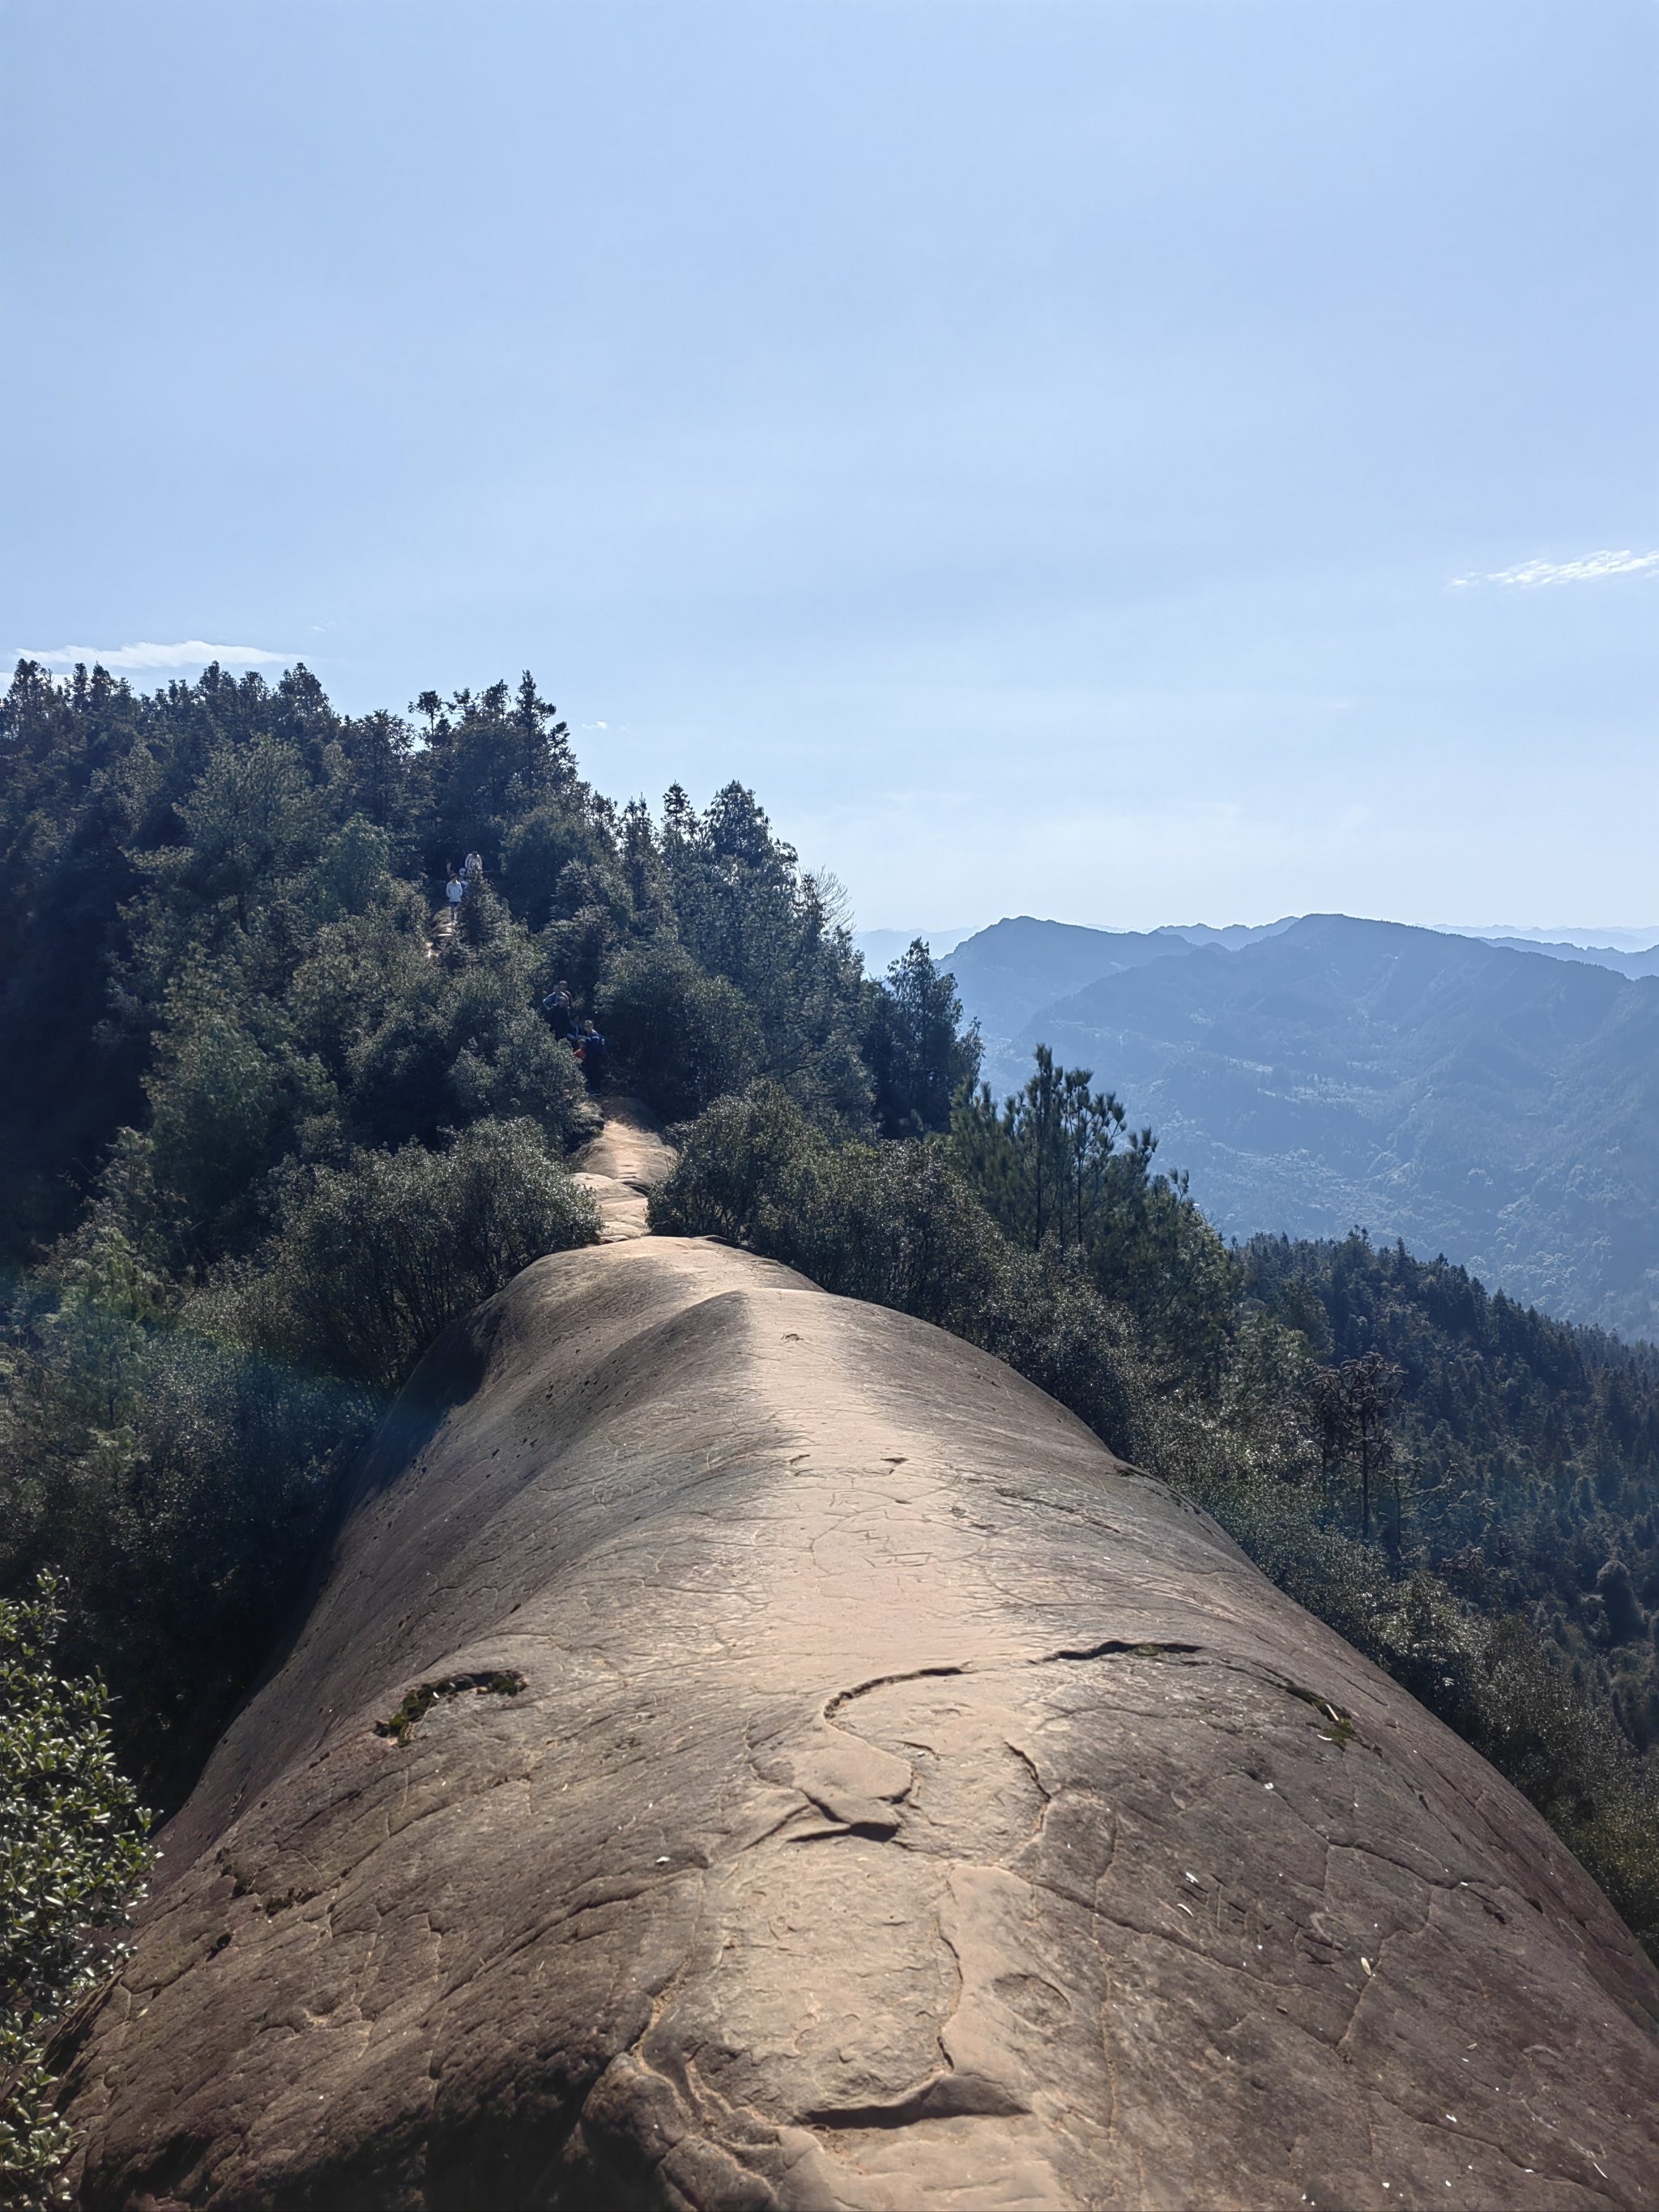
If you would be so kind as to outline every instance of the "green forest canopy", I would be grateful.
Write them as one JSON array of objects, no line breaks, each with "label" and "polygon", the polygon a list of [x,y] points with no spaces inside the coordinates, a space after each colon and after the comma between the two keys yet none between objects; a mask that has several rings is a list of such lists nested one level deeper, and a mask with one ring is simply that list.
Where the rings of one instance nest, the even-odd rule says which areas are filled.
[{"label": "green forest canopy", "polygon": [[[1114,1446],[1200,1498],[1279,1581],[1405,1681],[1530,1792],[1650,1942],[1659,1936],[1659,1843],[1648,1750],[1659,1735],[1659,1353],[1526,1312],[1445,1263],[1348,1240],[1226,1247],[1109,1091],[1043,1054],[1016,1098],[986,1095],[952,987],[917,946],[877,982],[864,975],[830,882],[805,872],[747,790],[617,805],[581,778],[565,727],[532,679],[358,717],[338,714],[303,667],[273,686],[218,672],[142,696],[99,669],[60,683],[22,662],[0,712],[0,1039],[18,1076],[0,1100],[0,1239],[9,1269],[0,1357],[0,1594],[25,1596],[43,1569],[63,1577],[67,1664],[104,1670],[121,1755],[148,1796],[175,1805],[283,1628],[361,1439],[438,1331],[537,1255],[592,1239],[592,1206],[562,1165],[596,1119],[578,1066],[539,1009],[560,980],[606,1032],[616,1075],[684,1130],[681,1168],[654,1207],[661,1230],[718,1233],[799,1265],[827,1287],[902,1307],[989,1346],[1073,1407]],[[452,938],[433,932],[447,868],[471,852],[483,866]]]}]

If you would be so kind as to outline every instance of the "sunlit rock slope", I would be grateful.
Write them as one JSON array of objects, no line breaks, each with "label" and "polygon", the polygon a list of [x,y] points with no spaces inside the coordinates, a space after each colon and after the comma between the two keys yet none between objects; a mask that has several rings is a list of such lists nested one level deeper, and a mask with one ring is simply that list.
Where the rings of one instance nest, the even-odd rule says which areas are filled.
[{"label": "sunlit rock slope", "polygon": [[1212,1526],[1117,1464],[1073,1418],[999,1364],[921,1323],[823,1294],[784,1269],[710,1243],[639,1237],[539,1261],[436,1348],[374,1447],[310,1619],[287,1662],[233,1728],[168,1838],[164,1884],[120,1983],[85,2027],[73,2077],[86,2208],[744,2208],[1630,2206],[1653,2203],[1659,2158],[1656,1978],[1599,1894],[1536,1816],[1477,1756],[1262,1579]]}]

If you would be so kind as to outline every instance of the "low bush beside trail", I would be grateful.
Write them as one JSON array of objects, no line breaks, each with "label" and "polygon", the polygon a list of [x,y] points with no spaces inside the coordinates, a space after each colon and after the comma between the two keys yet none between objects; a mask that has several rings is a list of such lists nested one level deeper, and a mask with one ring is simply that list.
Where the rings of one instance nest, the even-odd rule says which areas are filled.
[{"label": "low bush beside trail", "polygon": [[394,1152],[365,1152],[343,1167],[295,1170],[276,1231],[228,1302],[265,1349],[321,1370],[330,1370],[390,1395],[400,1387],[422,1354],[449,1322],[489,1297],[534,1258],[597,1241],[599,1224],[593,1200],[550,1154],[538,1125],[524,1119],[476,1122],[439,1152],[412,1143]]}]

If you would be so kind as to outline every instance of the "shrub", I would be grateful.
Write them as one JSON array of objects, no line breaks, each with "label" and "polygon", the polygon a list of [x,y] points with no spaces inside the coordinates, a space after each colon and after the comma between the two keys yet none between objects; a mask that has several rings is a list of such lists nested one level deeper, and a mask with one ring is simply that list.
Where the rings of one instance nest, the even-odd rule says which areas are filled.
[{"label": "shrub", "polygon": [[359,1153],[345,1169],[318,1169],[295,1175],[279,1230],[241,1289],[246,1310],[260,1342],[388,1393],[397,1389],[445,1325],[495,1292],[535,1257],[597,1241],[599,1225],[592,1198],[550,1155],[535,1122],[520,1120],[476,1121],[441,1153],[411,1143],[394,1153]]},{"label": "shrub", "polygon": [[58,1255],[53,1271],[20,1287],[9,1317],[9,1395],[0,1431],[0,1582],[13,1591],[28,1588],[42,1568],[64,1577],[65,1647],[76,1668],[95,1668],[117,1686],[112,1717],[120,1756],[151,1796],[170,1808],[263,1660],[301,1586],[337,1483],[374,1419],[374,1401],[364,1389],[303,1371],[217,1333],[225,1301],[198,1295],[184,1302],[106,1225],[101,1237]]},{"label": "shrub", "polygon": [[818,1129],[777,1085],[761,1083],[746,1099],[723,1098],[687,1134],[674,1174],[652,1195],[652,1226],[667,1233],[717,1235],[797,1268],[828,1291],[887,1306],[939,1325],[1006,1359],[1118,1444],[1127,1448],[1127,1406],[1118,1373],[1127,1340],[1124,1319],[1094,1290],[1076,1255],[1018,1253],[999,1231],[936,1142],[836,1141]]},{"label": "shrub", "polygon": [[678,945],[661,941],[625,947],[614,956],[605,971],[599,994],[598,1020],[618,1071],[669,1121],[696,1116],[722,1094],[742,1091],[762,1065],[763,1041],[753,1013],[742,993],[726,979],[703,972]]},{"label": "shrub", "polygon": [[506,894],[515,914],[533,931],[541,931],[554,916],[568,916],[582,901],[568,902],[571,881],[565,873],[574,865],[586,864],[595,873],[601,872],[609,856],[604,837],[574,797],[564,801],[550,800],[522,814],[506,830],[501,846],[501,874]]},{"label": "shrub", "polygon": [[106,1205],[42,1273],[18,1282],[6,1326],[8,1386],[0,1410],[0,1588],[20,1590],[45,1566],[67,1577],[69,1646],[77,1664],[99,1666],[118,1689],[113,1719],[122,1757],[164,1807],[176,1804],[295,1603],[340,1481],[380,1407],[440,1328],[542,1251],[590,1240],[598,1229],[591,1203],[558,1164],[533,1123],[485,1121],[437,1155],[412,1144],[396,1154],[358,1154],[343,1167],[290,1168],[280,1228],[252,1260],[227,1267],[202,1291],[158,1274]]},{"label": "shrub", "polygon": [[580,1068],[539,1015],[541,960],[485,885],[466,901],[467,929],[478,931],[480,942],[455,944],[441,963],[405,951],[402,963],[380,975],[359,963],[357,974],[366,988],[359,1018],[363,1026],[347,1053],[346,1101],[352,1128],[365,1143],[390,1147],[415,1139],[430,1146],[442,1132],[481,1116],[533,1118],[561,1145],[578,1136],[589,1113]]},{"label": "shrub", "polygon": [[252,1183],[268,1162],[283,1106],[284,1074],[232,1013],[204,992],[184,1012],[185,988],[174,995],[181,1005],[148,1085],[153,1115],[143,1145],[149,1168],[147,1184],[158,1249],[185,1266],[199,1259],[203,1249],[236,1232],[236,1216],[250,1212]]}]

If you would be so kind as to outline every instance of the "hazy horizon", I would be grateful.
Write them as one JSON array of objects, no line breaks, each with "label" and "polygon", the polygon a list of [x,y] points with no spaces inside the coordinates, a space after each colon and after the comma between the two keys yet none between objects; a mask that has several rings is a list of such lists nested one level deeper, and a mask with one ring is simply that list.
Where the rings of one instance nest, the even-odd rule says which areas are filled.
[{"label": "hazy horizon", "polygon": [[[1623,951],[1641,951],[1659,945],[1659,921],[1650,925],[1528,925],[1508,923],[1477,925],[1437,921],[1401,925],[1426,927],[1441,933],[1488,939],[1509,936],[1532,938],[1539,941]],[[889,938],[905,943],[921,936],[938,955],[943,945],[948,950],[1003,921],[1023,918],[1009,912],[966,927],[919,927],[900,923],[854,923],[854,933],[860,942],[872,938]],[[1249,919],[1234,915],[1221,921],[1206,916],[1170,918],[1159,922],[1132,924],[1095,921],[1079,921],[1075,916],[1045,915],[1023,917],[1105,931],[1142,930],[1163,927],[1259,927],[1292,917],[1273,915]],[[1350,919],[1397,922],[1397,916],[1349,915]]]}]

